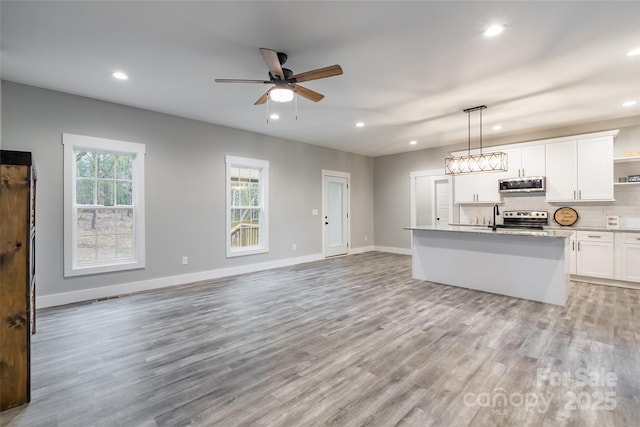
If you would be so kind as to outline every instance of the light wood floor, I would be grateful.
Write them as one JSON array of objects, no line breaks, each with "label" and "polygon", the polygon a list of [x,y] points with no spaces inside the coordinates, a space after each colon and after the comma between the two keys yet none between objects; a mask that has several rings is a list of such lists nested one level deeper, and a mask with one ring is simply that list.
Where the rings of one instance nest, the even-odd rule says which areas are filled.
[{"label": "light wood floor", "polygon": [[[391,426],[504,426],[640,426],[640,291],[578,283],[572,284],[566,308],[412,280],[409,256],[372,252],[102,301],[41,310],[33,342],[32,403],[0,414],[4,426],[163,426],[186,425],[215,426],[256,425],[273,426],[368,425]],[[604,373],[600,382],[583,385],[579,379]]]}]

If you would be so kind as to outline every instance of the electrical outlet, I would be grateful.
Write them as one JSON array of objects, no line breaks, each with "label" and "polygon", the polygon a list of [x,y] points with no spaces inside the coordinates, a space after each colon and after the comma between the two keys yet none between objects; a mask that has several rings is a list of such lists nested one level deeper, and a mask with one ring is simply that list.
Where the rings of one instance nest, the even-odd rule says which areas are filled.
[{"label": "electrical outlet", "polygon": [[365,234],[364,239],[365,242],[368,241],[368,236],[366,235]]},{"label": "electrical outlet", "polygon": [[182,259],[182,263],[183,265],[187,265],[188,263],[188,258],[187,256],[183,256]]},{"label": "electrical outlet", "polygon": [[296,251],[297,249],[297,247],[295,243],[292,245],[292,251]]},{"label": "electrical outlet", "polygon": [[318,209],[313,209],[312,211],[312,215],[316,216],[317,214],[318,216]]}]

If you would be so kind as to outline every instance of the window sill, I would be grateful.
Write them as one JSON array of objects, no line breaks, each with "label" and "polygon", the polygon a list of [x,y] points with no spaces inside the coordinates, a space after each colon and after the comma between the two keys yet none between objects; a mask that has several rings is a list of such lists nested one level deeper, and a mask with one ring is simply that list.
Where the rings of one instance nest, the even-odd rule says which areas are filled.
[{"label": "window sill", "polygon": [[88,275],[105,273],[122,271],[145,268],[145,264],[144,261],[126,261],[122,262],[116,262],[108,264],[92,265],[77,267],[65,267],[64,277],[71,277]]},{"label": "window sill", "polygon": [[231,250],[227,250],[226,257],[231,258],[243,256],[250,255],[260,254],[269,252],[268,248],[258,247],[254,247],[246,249]]}]

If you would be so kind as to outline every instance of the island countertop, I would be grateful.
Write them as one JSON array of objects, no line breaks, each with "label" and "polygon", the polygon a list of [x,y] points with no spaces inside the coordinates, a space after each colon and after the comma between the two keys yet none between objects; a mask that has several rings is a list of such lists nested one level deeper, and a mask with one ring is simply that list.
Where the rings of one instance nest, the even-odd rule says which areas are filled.
[{"label": "island countertop", "polygon": [[437,231],[461,233],[475,233],[501,235],[510,235],[555,238],[567,238],[571,236],[573,232],[562,230],[550,230],[546,229],[542,230],[510,228],[499,228],[494,232],[489,226],[455,226],[445,225],[443,226],[425,226],[405,227],[404,230],[417,231]]}]

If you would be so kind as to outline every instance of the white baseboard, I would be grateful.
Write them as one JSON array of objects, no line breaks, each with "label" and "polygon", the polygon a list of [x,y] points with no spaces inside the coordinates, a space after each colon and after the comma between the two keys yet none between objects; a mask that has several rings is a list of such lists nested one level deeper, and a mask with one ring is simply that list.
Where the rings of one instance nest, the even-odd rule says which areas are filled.
[{"label": "white baseboard", "polygon": [[373,246],[365,246],[367,247],[350,248],[349,254],[358,254],[373,251],[375,250],[375,247]]},{"label": "white baseboard", "polygon": [[392,253],[396,254],[411,255],[412,255],[412,251],[411,249],[403,248],[392,247],[380,246],[376,246],[374,247],[376,251]]},{"label": "white baseboard", "polygon": [[575,275],[571,274],[570,277],[571,280],[577,282],[582,282],[600,285],[611,286],[631,289],[640,290],[640,283],[630,282],[611,279],[605,279]]},{"label": "white baseboard", "polygon": [[[207,280],[283,267],[325,259],[321,253],[311,255],[253,264],[218,269],[181,275],[152,279],[135,282],[125,283],[64,293],[40,296],[36,297],[36,308],[42,308],[63,305],[78,302],[118,296],[143,291]],[[351,253],[357,253],[355,248]]]}]

